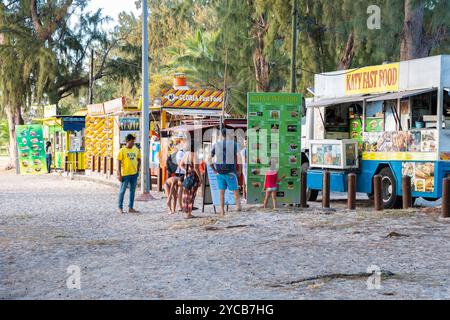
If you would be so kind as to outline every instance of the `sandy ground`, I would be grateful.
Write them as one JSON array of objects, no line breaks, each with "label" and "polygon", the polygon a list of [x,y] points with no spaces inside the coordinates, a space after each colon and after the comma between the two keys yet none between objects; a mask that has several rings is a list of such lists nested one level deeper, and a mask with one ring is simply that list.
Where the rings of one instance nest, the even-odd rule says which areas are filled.
[{"label": "sandy ground", "polygon": [[[242,214],[232,213],[223,219],[217,219],[210,207],[204,215],[196,211],[199,218],[187,221],[178,216],[166,216],[163,200],[138,205],[142,215],[117,215],[115,211],[116,190],[111,187],[53,176],[25,177],[0,173],[0,284],[0,299],[450,299],[450,222],[439,218],[434,209],[375,213],[361,200],[357,212],[346,211],[342,201],[333,201],[334,210],[325,212],[318,209],[319,203],[313,204],[310,210],[266,211],[248,206]],[[383,270],[380,288],[369,291],[367,269],[373,264]],[[68,269],[71,265],[79,268],[81,290],[67,288]]]}]

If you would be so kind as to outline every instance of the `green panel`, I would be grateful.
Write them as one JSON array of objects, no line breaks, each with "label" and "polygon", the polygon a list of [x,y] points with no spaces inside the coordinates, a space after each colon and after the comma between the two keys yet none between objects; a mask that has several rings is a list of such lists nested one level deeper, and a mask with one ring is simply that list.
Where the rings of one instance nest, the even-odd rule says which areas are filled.
[{"label": "green panel", "polygon": [[[301,152],[301,123],[302,95],[296,94],[272,93],[248,93],[248,127],[249,131],[248,144],[248,181],[247,204],[262,204],[265,195],[264,188],[265,174],[270,166],[270,159],[276,158],[278,162],[278,174],[280,178],[285,175],[285,179],[279,183],[278,204],[300,204]],[[259,129],[259,134],[255,131]]]},{"label": "green panel", "polygon": [[19,166],[21,174],[29,175],[46,173],[46,162],[45,147],[43,135],[43,129],[42,125],[23,125],[21,126],[16,126],[17,141],[19,156]]}]

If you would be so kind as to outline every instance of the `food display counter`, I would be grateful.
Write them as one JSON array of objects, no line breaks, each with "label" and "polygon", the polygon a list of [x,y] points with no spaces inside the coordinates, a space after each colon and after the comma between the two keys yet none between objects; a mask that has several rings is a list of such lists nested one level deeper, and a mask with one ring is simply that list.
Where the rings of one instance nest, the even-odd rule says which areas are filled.
[{"label": "food display counter", "polygon": [[357,169],[359,166],[359,162],[358,140],[345,139],[347,140],[314,140],[310,142],[310,168],[345,169]]}]

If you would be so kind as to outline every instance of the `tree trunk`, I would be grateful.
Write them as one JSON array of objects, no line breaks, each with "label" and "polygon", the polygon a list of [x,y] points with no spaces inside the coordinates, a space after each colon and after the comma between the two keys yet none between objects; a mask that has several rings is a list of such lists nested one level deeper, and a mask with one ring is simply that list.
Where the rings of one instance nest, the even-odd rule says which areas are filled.
[{"label": "tree trunk", "polygon": [[401,40],[400,57],[401,61],[415,59],[424,57],[428,51],[426,47],[427,45],[424,41],[424,0],[417,1],[413,0],[405,0],[404,5],[404,22]]},{"label": "tree trunk", "polygon": [[265,42],[264,38],[268,27],[264,18],[261,14],[254,23],[253,32],[256,39],[256,43],[253,52],[253,60],[255,71],[256,80],[257,86],[257,92],[268,92],[270,88],[270,66],[268,62],[266,57],[264,56]]},{"label": "tree trunk", "polygon": [[350,69],[355,53],[355,43],[354,32],[352,31],[349,35],[346,46],[339,63],[338,64],[337,70],[346,70]]},{"label": "tree trunk", "polygon": [[269,65],[260,48],[255,48],[253,55],[253,59],[255,70],[256,79],[257,87],[257,92],[268,92],[270,88],[269,89],[270,75],[270,69]]},{"label": "tree trunk", "polygon": [[24,121],[21,114],[21,106],[7,106],[5,109],[9,127],[10,138],[9,149],[9,157],[10,159],[7,168],[11,169],[16,167],[16,163],[18,155],[17,145],[16,140],[16,133],[15,129],[16,125],[23,125]]}]

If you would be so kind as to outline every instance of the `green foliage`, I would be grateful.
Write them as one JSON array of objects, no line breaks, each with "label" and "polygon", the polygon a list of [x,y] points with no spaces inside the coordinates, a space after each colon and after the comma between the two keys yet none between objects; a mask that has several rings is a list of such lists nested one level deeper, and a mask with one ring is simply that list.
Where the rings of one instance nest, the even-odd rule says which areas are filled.
[{"label": "green foliage", "polygon": [[6,120],[0,120],[0,151],[1,153],[1,149],[6,148],[6,147],[8,144],[10,139],[9,134],[9,129],[8,124]]}]

